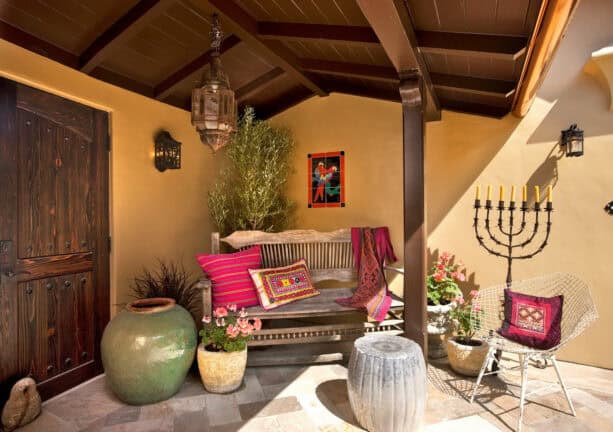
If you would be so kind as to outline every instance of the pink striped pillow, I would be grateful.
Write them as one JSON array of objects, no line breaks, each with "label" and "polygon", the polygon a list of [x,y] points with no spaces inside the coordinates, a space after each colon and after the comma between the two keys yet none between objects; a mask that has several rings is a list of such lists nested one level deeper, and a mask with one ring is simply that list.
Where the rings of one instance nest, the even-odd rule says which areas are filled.
[{"label": "pink striped pillow", "polygon": [[196,254],[196,259],[207,276],[212,282],[212,301],[214,307],[235,304],[239,307],[259,306],[257,291],[247,269],[261,269],[261,247],[257,245],[243,251],[229,254]]}]

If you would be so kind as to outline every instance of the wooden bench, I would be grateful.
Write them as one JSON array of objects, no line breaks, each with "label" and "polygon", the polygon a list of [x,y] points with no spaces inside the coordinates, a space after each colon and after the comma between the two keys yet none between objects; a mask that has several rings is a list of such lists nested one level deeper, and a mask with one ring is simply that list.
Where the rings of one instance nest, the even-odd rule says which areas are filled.
[{"label": "wooden bench", "polygon": [[[224,242],[236,250],[242,250],[254,245],[262,245],[263,269],[292,264],[302,258],[306,260],[313,282],[317,285],[323,281],[336,281],[336,285],[342,282],[342,287],[320,288],[320,295],[291,303],[268,311],[258,306],[247,308],[249,316],[261,318],[264,323],[262,330],[258,332],[250,343],[249,365],[256,365],[325,362],[342,360],[350,353],[352,341],[370,332],[386,332],[390,334],[403,334],[402,305],[401,298],[394,296],[388,319],[379,323],[369,321],[363,312],[337,304],[334,299],[351,296],[357,283],[357,278],[349,228],[330,232],[319,232],[311,230],[295,230],[278,233],[266,233],[258,231],[239,231],[221,240],[218,233],[212,233],[212,253],[220,253],[220,243]],[[211,282],[204,277],[199,283],[203,293],[203,313],[210,315],[212,310]],[[257,349],[255,348],[275,346],[275,349]],[[388,266],[388,270],[403,271]]]}]

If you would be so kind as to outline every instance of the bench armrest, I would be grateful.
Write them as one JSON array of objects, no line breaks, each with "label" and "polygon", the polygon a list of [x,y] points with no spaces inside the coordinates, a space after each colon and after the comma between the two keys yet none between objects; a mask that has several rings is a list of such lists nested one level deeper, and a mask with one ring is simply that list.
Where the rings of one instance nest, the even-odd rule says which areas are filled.
[{"label": "bench armrest", "polygon": [[393,271],[400,274],[404,275],[404,268],[399,268],[385,265],[384,268],[384,270],[388,270]]},{"label": "bench armrest", "polygon": [[210,280],[202,276],[196,284],[196,288],[202,290],[202,311],[203,315],[212,316],[212,285]]}]

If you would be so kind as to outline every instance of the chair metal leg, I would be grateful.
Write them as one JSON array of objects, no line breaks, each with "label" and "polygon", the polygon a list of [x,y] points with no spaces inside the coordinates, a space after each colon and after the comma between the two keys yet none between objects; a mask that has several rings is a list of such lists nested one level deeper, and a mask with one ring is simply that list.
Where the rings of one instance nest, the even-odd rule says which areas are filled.
[{"label": "chair metal leg", "polygon": [[520,355],[521,369],[521,384],[520,397],[519,416],[517,430],[519,432],[521,432],[523,419],[524,402],[525,398],[527,383],[529,356],[525,355]]},{"label": "chair metal leg", "polygon": [[573,416],[576,416],[576,412],[572,403],[570,396],[564,383],[560,372],[559,369],[555,356],[551,356],[551,360],[557,375],[558,379],[559,382],[562,388],[570,409],[571,411]]},{"label": "chair metal leg", "polygon": [[491,357],[494,353],[494,349],[490,348],[485,358],[483,363],[474,388],[470,399],[470,403],[472,404],[476,395],[477,391],[487,367],[491,364],[492,360]]}]

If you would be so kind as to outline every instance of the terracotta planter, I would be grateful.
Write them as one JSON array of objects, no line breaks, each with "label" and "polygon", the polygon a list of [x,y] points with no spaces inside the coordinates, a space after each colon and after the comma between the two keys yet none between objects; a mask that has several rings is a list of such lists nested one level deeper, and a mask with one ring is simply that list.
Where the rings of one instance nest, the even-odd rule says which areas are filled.
[{"label": "terracotta planter", "polygon": [[212,393],[228,393],[234,391],[241,385],[246,368],[247,358],[247,350],[231,352],[218,351],[220,352],[207,351],[201,343],[197,351],[198,366],[203,384],[206,390]]},{"label": "terracotta planter", "polygon": [[448,313],[458,305],[454,302],[444,305],[427,305],[428,321],[427,329],[428,331],[428,358],[433,359],[438,359],[447,356],[446,341],[447,335],[451,333],[452,323]]},{"label": "terracotta planter", "polygon": [[137,405],[148,404],[168,399],[179,390],[193,361],[197,343],[196,327],[190,313],[169,298],[152,298],[133,301],[106,326],[101,343],[101,356],[107,381],[118,398],[127,403]]},{"label": "terracotta planter", "polygon": [[471,345],[467,345],[459,343],[456,338],[448,338],[447,343],[448,358],[451,368],[457,373],[468,376],[478,376],[481,368],[488,352],[489,347],[486,342],[473,339],[471,341]]}]

